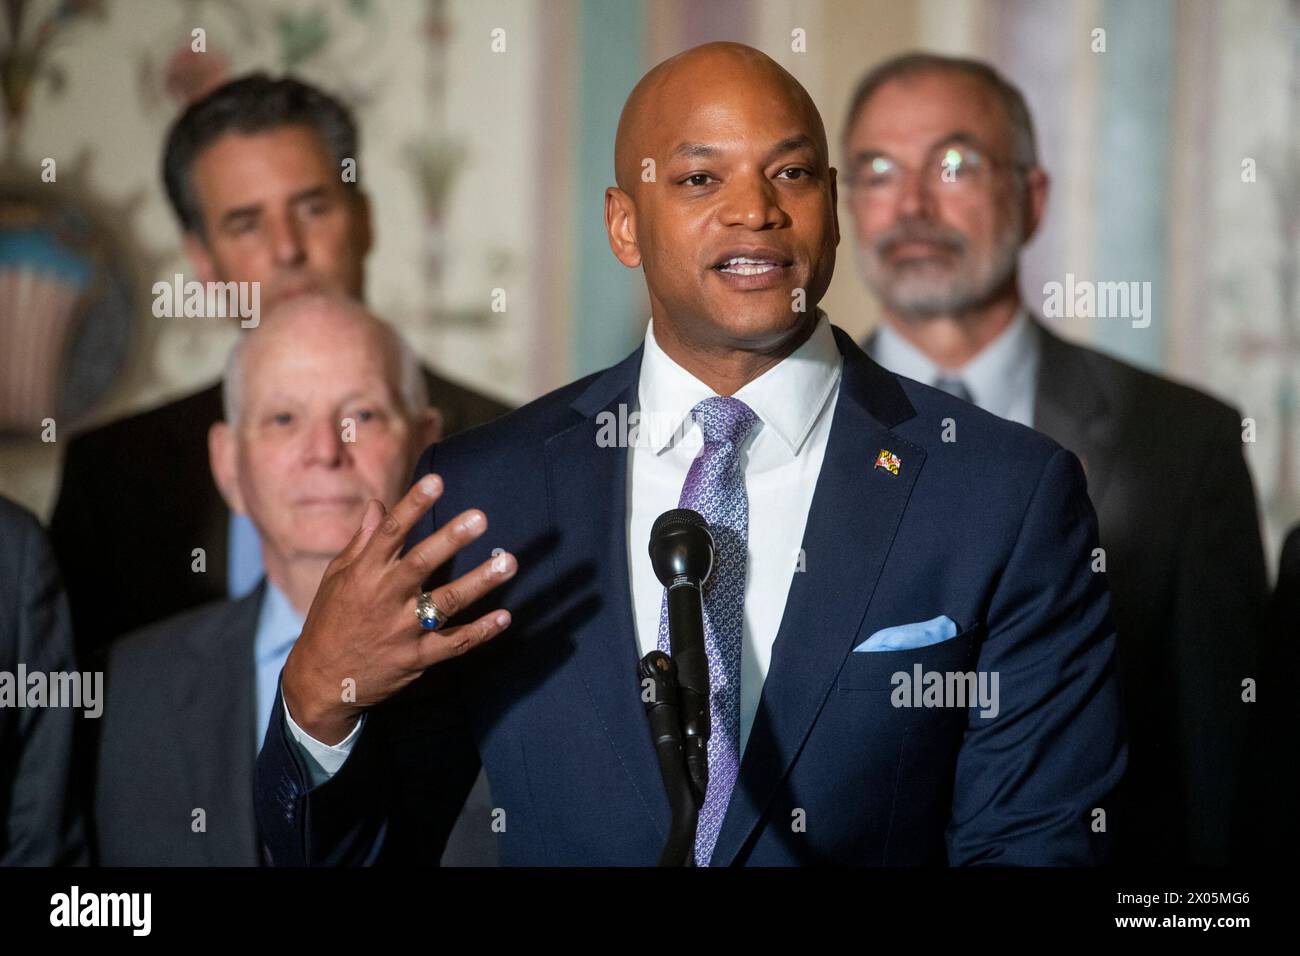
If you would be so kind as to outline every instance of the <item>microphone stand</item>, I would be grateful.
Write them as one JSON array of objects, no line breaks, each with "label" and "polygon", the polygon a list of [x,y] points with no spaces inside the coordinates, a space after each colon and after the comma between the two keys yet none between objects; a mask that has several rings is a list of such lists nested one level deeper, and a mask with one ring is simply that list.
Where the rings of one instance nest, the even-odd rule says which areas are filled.
[{"label": "microphone stand", "polygon": [[[693,775],[688,772],[683,740],[676,667],[671,657],[656,649],[639,661],[638,671],[643,689],[643,701],[649,721],[660,769],[671,810],[669,835],[660,857],[659,866],[694,866],[694,843],[704,792],[693,785]],[[648,700],[644,688],[649,690]]]},{"label": "microphone stand", "polygon": [[656,576],[666,589],[667,621],[672,657],[655,650],[645,656],[637,666],[645,688],[648,680],[651,700],[643,697],[672,814],[669,837],[660,860],[660,866],[694,866],[694,840],[708,785],[707,743],[710,735],[709,680],[701,590],[713,567],[714,543],[707,521],[695,510],[681,508],[662,513],[652,527],[648,551]]},{"label": "microphone stand", "polygon": [[680,642],[674,636],[702,631],[701,589],[697,586],[669,586],[666,595],[670,637],[671,641],[684,760],[692,789],[702,807],[707,791],[709,775],[707,745],[711,733],[708,662],[702,639],[697,643],[685,640]]}]

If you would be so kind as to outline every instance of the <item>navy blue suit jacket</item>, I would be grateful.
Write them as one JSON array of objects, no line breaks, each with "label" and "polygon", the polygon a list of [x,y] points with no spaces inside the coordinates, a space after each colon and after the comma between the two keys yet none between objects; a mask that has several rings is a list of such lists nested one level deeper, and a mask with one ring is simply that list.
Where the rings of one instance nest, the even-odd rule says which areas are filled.
[{"label": "navy blue suit jacket", "polygon": [[[735,789],[714,851],[713,864],[1095,864],[1108,858],[1112,840],[1111,801],[1127,761],[1114,667],[1115,638],[1104,575],[1092,571],[1097,525],[1078,460],[1047,437],[882,369],[836,328],[845,371],[804,537],[805,569],[795,574]],[[506,865],[651,865],[657,861],[671,819],[640,697],[626,545],[626,449],[598,446],[598,413],[635,406],[641,350],[618,365],[566,386],[501,419],[428,448],[416,469],[445,479],[445,495],[411,535],[417,541],[468,506],[485,510],[491,530],[452,561],[443,579],[475,567],[499,546],[519,557],[519,574],[489,600],[512,611],[513,625],[489,645],[431,670],[395,698],[371,710],[349,758],[334,778],[312,789],[277,704],[257,767],[257,814],[266,842],[278,864],[336,864],[430,858],[441,846],[482,760],[492,789],[500,859]],[[925,671],[998,671],[1001,704],[996,718],[980,717],[977,709],[894,707],[892,674]],[[958,636],[915,651],[853,652],[873,631],[942,614],[958,623]],[[901,459],[898,475],[874,466],[881,449]]]}]

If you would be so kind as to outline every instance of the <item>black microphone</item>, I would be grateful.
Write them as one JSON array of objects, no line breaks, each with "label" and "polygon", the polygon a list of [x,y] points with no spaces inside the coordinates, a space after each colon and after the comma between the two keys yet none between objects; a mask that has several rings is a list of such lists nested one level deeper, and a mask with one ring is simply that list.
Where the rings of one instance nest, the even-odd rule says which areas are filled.
[{"label": "black microphone", "polygon": [[655,521],[650,535],[649,553],[656,576],[667,589],[668,627],[673,661],[676,671],[683,735],[683,745],[688,771],[702,805],[708,782],[707,744],[711,731],[710,721],[708,664],[704,638],[702,587],[711,572],[714,558],[714,542],[707,522],[698,512],[688,509],[676,509],[664,513]]}]

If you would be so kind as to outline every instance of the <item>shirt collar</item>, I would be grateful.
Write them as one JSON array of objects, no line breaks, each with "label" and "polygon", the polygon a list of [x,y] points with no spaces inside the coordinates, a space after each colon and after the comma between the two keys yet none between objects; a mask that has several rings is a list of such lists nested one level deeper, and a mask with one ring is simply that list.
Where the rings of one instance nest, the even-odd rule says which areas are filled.
[{"label": "shirt collar", "polygon": [[[810,337],[793,353],[736,392],[734,397],[744,402],[756,413],[763,427],[772,429],[793,456],[798,454],[840,376],[843,362],[826,314],[818,308],[816,325]],[[652,319],[647,327],[638,390],[640,418],[637,441],[659,454],[691,429],[690,411],[701,401],[717,393],[670,358],[655,341]]]},{"label": "shirt collar", "polygon": [[1037,358],[1037,340],[1026,310],[1020,307],[1007,327],[960,369],[943,369],[886,323],[881,323],[871,355],[879,364],[898,374],[932,385],[940,378],[960,378],[969,390],[976,405],[1002,415],[1025,378],[1033,373]]},{"label": "shirt collar", "polygon": [[277,655],[286,654],[300,634],[304,621],[281,590],[268,579],[259,617],[254,646],[255,658],[258,662],[273,660]]}]

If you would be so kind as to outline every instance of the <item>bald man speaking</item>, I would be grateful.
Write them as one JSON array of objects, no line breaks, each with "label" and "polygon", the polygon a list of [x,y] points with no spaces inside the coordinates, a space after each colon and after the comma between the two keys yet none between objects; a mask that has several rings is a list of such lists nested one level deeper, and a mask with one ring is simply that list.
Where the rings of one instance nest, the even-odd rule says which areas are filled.
[{"label": "bald man speaking", "polygon": [[425,838],[444,839],[481,761],[492,789],[500,861],[508,865],[654,865],[669,835],[670,811],[636,669],[641,656],[670,646],[665,594],[646,551],[654,521],[668,509],[692,508],[708,521],[716,551],[702,594],[709,683],[708,786],[693,840],[695,865],[1089,865],[1107,860],[1113,839],[1112,796],[1125,767],[1106,580],[1091,568],[1098,530],[1078,460],[1050,439],[878,367],[816,307],[831,280],[838,237],[836,180],[820,115],[798,81],[761,52],[736,44],[706,44],[659,64],[632,90],[617,131],[616,186],[606,191],[605,219],[614,256],[645,274],[652,310],[643,345],[618,365],[562,388],[501,419],[425,450],[410,492],[389,512],[371,502],[353,541],[329,567],[286,666],[257,769],[258,819],[276,864],[351,864],[402,858],[390,821],[415,798],[399,784],[416,765],[447,784],[427,805]]}]

